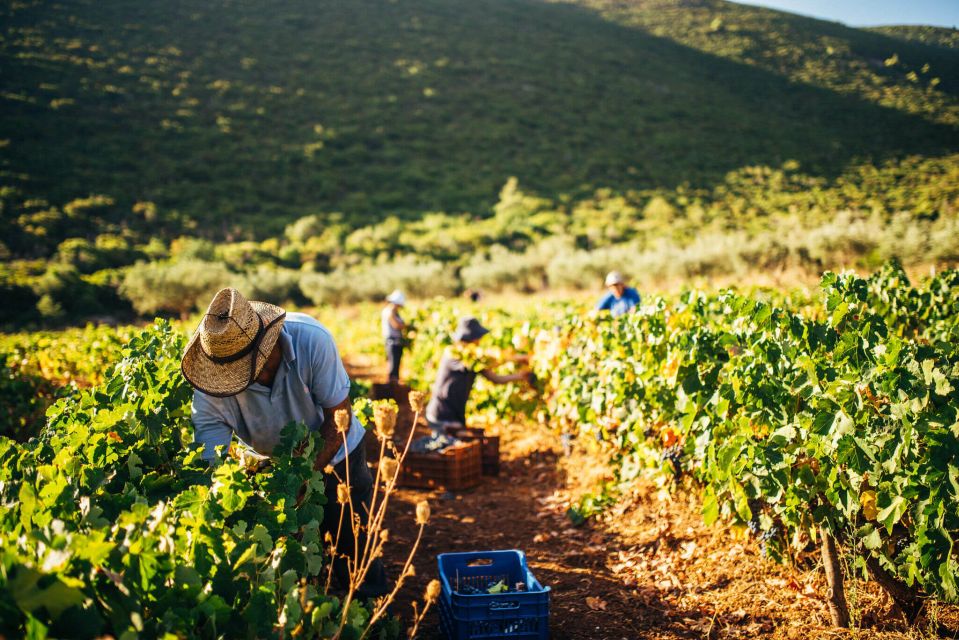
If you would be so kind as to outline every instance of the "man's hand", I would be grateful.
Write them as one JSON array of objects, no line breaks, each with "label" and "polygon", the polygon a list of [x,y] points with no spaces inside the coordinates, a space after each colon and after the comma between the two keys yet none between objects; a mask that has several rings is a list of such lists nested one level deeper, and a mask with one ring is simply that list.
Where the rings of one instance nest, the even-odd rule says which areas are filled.
[{"label": "man's hand", "polygon": [[320,429],[320,434],[324,441],[323,448],[318,452],[314,464],[314,470],[322,470],[330,463],[339,449],[346,441],[346,434],[340,434],[337,429],[335,419],[336,411],[344,410],[349,414],[348,430],[352,424],[352,413],[350,400],[348,396],[341,403],[333,407],[323,407],[324,419]]}]

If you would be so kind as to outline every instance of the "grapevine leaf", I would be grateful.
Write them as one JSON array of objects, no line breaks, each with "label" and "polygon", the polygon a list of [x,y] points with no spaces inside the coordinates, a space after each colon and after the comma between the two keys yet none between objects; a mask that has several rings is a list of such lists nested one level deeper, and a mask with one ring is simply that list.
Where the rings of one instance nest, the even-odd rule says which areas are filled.
[{"label": "grapevine leaf", "polygon": [[781,446],[793,441],[797,434],[795,427],[791,425],[787,425],[778,429],[771,434],[769,441],[771,445]]},{"label": "grapevine leaf", "polygon": [[[79,587],[83,584],[78,580],[66,578],[56,578],[51,582],[46,582],[46,576],[35,570],[21,566],[15,577],[9,581],[8,588],[16,603],[23,611],[31,613],[44,608],[55,620],[65,609],[80,604],[87,598]],[[65,583],[64,580],[69,580],[70,584]]]},{"label": "grapevine leaf", "polygon": [[233,568],[234,571],[238,570],[244,564],[253,560],[256,554],[256,544],[252,544],[242,553],[234,563]]},{"label": "grapevine leaf", "polygon": [[939,567],[939,576],[942,581],[942,589],[947,599],[955,600],[959,591],[956,580],[957,568],[956,563],[947,557],[945,561]]},{"label": "grapevine leaf", "polygon": [[18,495],[20,506],[20,521],[24,528],[28,531],[32,529],[32,517],[36,509],[37,501],[37,497],[35,492],[30,484],[25,482],[21,484]]},{"label": "grapevine leaf", "polygon": [[749,506],[749,502],[748,497],[742,485],[733,480],[730,484],[735,502],[734,504],[737,514],[744,522],[748,522],[752,516],[751,510]]},{"label": "grapevine leaf", "polygon": [[882,542],[880,533],[878,529],[872,528],[871,532],[862,538],[862,542],[866,549],[873,550],[878,549]]},{"label": "grapevine leaf", "polygon": [[905,499],[900,495],[893,496],[889,505],[879,511],[877,516],[877,520],[885,525],[887,533],[891,534],[893,527],[901,518],[907,509],[908,505]]},{"label": "grapevine leaf", "polygon": [[709,526],[716,522],[719,516],[719,505],[714,491],[711,485],[707,485],[704,490],[703,495],[702,513],[706,525]]}]

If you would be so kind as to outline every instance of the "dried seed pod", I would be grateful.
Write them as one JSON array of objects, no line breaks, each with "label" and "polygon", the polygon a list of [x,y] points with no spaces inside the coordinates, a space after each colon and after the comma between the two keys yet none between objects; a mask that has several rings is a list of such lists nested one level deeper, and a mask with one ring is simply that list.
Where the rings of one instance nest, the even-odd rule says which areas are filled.
[{"label": "dried seed pod", "polygon": [[337,487],[337,500],[339,504],[345,504],[349,501],[350,497],[350,493],[349,489],[346,484],[339,484]]},{"label": "dried seed pod", "polygon": [[394,459],[385,457],[380,460],[379,467],[381,480],[388,482],[395,478],[399,468],[399,463]]},{"label": "dried seed pod", "polygon": [[391,438],[394,432],[395,428],[397,413],[395,406],[388,403],[379,403],[374,406],[374,423],[377,435],[381,438]]},{"label": "dried seed pod", "polygon": [[340,433],[347,433],[350,427],[351,422],[349,410],[343,409],[338,409],[334,415],[334,419],[337,429]]},{"label": "dried seed pod", "polygon": [[421,414],[425,407],[425,395],[422,391],[412,390],[409,394],[409,403],[413,411]]},{"label": "dried seed pod", "polygon": [[427,524],[430,518],[431,512],[429,503],[424,500],[417,503],[416,508],[416,524],[423,525]]},{"label": "dried seed pod", "polygon": [[441,583],[436,579],[431,580],[426,589],[424,598],[426,602],[431,604],[436,602],[440,595],[441,591]]},{"label": "dried seed pod", "polygon": [[389,530],[387,529],[382,529],[379,534],[381,541],[386,542],[389,540]]}]

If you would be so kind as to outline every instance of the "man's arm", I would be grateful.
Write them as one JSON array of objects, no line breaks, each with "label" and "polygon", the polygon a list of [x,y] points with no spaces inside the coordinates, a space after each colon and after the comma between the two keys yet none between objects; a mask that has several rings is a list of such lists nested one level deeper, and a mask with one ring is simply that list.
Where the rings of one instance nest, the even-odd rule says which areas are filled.
[{"label": "man's arm", "polygon": [[395,313],[390,315],[389,320],[391,327],[398,330],[402,330],[405,325],[404,321]]},{"label": "man's arm", "polygon": [[221,446],[228,448],[232,441],[234,431],[224,419],[222,415],[211,405],[208,399],[195,392],[191,410],[191,417],[194,427],[194,441],[203,446],[202,456],[205,460],[212,461],[216,458],[215,448]]},{"label": "man's arm", "polygon": [[490,369],[483,369],[480,373],[484,378],[496,384],[504,384],[524,380],[528,380],[530,371],[525,370],[512,374],[498,374]]},{"label": "man's arm", "polygon": [[601,299],[595,308],[596,311],[600,311],[609,310],[611,306],[614,297],[611,293],[607,293]]},{"label": "man's arm", "polygon": [[311,394],[317,407],[323,410],[323,420],[319,432],[324,441],[323,447],[316,455],[314,469],[323,469],[328,465],[344,442],[344,436],[336,430],[335,415],[338,410],[343,409],[350,413],[352,426],[351,404],[349,398],[350,380],[340,357],[332,336],[325,330],[315,332],[311,360],[312,375],[310,385]]},{"label": "man's arm", "polygon": [[339,449],[345,442],[345,435],[338,432],[335,421],[335,415],[338,410],[346,410],[350,418],[348,428],[352,428],[352,413],[350,400],[348,395],[342,402],[333,407],[323,407],[324,418],[319,431],[323,441],[323,446],[317,454],[314,465],[314,470],[320,470],[326,467],[334,457]]}]

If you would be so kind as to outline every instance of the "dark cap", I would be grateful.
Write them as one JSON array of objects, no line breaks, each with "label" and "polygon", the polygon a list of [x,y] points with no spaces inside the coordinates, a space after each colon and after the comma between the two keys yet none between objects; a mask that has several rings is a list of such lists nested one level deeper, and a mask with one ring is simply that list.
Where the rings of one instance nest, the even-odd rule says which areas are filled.
[{"label": "dark cap", "polygon": [[478,320],[474,317],[462,317],[459,321],[453,337],[456,341],[465,342],[470,342],[478,340],[490,331],[482,326]]}]

